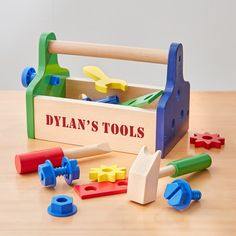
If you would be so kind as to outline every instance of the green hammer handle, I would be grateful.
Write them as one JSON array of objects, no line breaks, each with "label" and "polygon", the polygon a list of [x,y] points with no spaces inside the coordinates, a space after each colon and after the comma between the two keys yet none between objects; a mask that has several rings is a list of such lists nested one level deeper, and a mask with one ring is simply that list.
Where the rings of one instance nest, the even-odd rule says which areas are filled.
[{"label": "green hammer handle", "polygon": [[202,154],[198,155],[188,158],[181,159],[170,162],[168,165],[172,165],[174,166],[176,171],[175,174],[171,175],[171,177],[177,177],[186,174],[199,171],[206,169],[211,166],[212,161],[211,157],[207,154]]}]

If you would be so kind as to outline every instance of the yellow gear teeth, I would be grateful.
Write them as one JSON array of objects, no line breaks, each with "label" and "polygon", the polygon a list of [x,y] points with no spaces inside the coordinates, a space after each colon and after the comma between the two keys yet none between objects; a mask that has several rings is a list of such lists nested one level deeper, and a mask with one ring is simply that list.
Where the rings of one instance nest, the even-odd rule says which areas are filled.
[{"label": "yellow gear teeth", "polygon": [[117,180],[127,179],[126,178],[126,168],[122,167],[120,168],[116,166],[118,165],[107,166],[103,165],[99,167],[101,168],[91,168],[89,172],[89,176],[90,180],[96,181],[99,182],[106,182],[106,181],[110,182],[114,182]]},{"label": "yellow gear teeth", "polygon": [[95,66],[85,66],[87,67],[83,67],[83,73],[87,76],[95,81],[95,89],[100,92],[103,93],[107,93],[108,91],[108,89],[118,89],[124,91],[125,91],[128,89],[128,85],[125,80],[115,79],[109,78],[101,69]]}]

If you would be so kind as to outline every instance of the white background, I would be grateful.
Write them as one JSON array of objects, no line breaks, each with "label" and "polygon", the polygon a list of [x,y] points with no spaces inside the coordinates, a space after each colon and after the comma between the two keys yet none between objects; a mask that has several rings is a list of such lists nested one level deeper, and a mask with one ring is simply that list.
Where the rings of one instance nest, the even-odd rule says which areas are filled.
[{"label": "white background", "polygon": [[[63,40],[79,41],[143,47],[167,49],[172,41],[182,42],[184,48],[184,75],[186,80],[190,81],[192,90],[236,90],[236,57],[236,1],[232,0],[200,0],[196,1],[182,0],[163,1],[153,0],[56,0],[24,0],[18,1],[0,0],[0,66],[1,70],[0,89],[25,89],[21,86],[20,79],[21,71],[26,66],[34,66],[37,70],[38,56],[38,41],[41,33],[45,31],[54,31],[58,39]],[[82,67],[86,65],[99,65],[109,76],[127,80],[128,82],[164,86],[166,78],[166,65],[153,64],[71,56],[59,56],[59,63],[68,68],[73,76],[82,77]]]}]

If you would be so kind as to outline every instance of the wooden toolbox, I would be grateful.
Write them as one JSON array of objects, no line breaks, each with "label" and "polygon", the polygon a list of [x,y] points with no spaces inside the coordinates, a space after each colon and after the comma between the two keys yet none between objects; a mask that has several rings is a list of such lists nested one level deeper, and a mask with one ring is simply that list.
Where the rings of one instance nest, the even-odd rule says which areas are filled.
[{"label": "wooden toolbox", "polygon": [[[101,142],[108,142],[113,150],[125,152],[137,153],[143,145],[147,146],[152,153],[156,150],[161,150],[163,158],[170,151],[183,135],[187,132],[189,123],[189,107],[190,85],[183,78],[183,52],[182,45],[177,43],[172,43],[168,52],[163,50],[125,47],[121,46],[101,45],[75,42],[61,41],[56,40],[55,33],[42,33],[39,44],[39,65],[38,70],[32,82],[29,75],[26,93],[27,121],[28,137],[33,138],[79,145],[91,144]],[[57,59],[57,54],[65,54],[108,58],[167,64],[167,82],[162,96],[154,102],[142,108],[136,107],[79,100],[79,96],[82,92],[96,99],[104,97],[104,94],[97,92],[94,87],[94,82],[88,79],[70,78],[68,70],[59,66]],[[121,102],[153,92],[161,89],[157,87],[129,84],[127,91],[111,90],[105,95],[118,95]],[[56,86],[49,83],[53,76],[59,78],[59,82]]]}]

